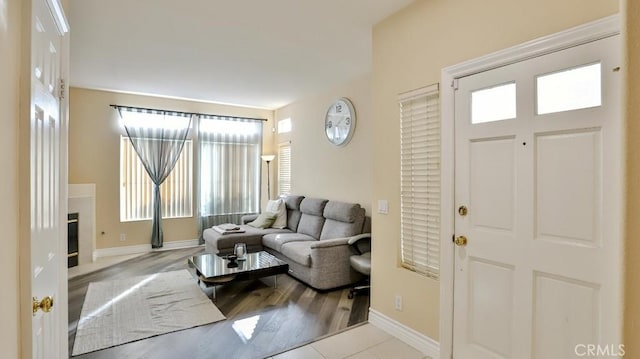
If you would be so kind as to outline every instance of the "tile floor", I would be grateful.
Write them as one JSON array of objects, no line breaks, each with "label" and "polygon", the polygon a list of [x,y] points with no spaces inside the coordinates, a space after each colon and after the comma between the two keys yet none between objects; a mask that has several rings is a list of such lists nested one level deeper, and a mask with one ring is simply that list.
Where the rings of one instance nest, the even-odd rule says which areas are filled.
[{"label": "tile floor", "polygon": [[410,359],[431,359],[429,357],[409,345],[371,324],[365,324],[360,326],[320,340],[293,350],[282,353],[271,358],[272,359],[340,359],[344,358],[355,359],[375,358],[378,359],[393,359],[397,358]]}]

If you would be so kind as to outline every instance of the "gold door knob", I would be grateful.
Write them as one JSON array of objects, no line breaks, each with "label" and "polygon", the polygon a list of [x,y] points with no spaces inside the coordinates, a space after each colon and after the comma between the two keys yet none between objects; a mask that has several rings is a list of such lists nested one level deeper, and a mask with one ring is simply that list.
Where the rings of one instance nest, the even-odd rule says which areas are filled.
[{"label": "gold door knob", "polygon": [[50,312],[54,304],[53,299],[51,296],[45,296],[40,302],[35,296],[33,299],[33,313],[34,317],[35,315],[39,309],[46,313]]},{"label": "gold door knob", "polygon": [[454,241],[455,245],[460,246],[466,246],[467,244],[467,238],[464,236],[458,236]]}]

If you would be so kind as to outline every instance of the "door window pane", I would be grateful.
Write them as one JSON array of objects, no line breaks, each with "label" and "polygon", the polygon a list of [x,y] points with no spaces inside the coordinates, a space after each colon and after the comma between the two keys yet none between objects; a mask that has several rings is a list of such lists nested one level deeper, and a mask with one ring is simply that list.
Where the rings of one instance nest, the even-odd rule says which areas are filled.
[{"label": "door window pane", "polygon": [[538,76],[536,80],[537,102],[537,113],[539,115],[586,108],[596,107],[601,105],[601,64],[597,63],[549,74]]},{"label": "door window pane", "polygon": [[477,124],[516,118],[516,83],[508,83],[492,87],[474,91],[471,94],[471,102],[472,106],[471,113],[471,120],[472,124]]}]

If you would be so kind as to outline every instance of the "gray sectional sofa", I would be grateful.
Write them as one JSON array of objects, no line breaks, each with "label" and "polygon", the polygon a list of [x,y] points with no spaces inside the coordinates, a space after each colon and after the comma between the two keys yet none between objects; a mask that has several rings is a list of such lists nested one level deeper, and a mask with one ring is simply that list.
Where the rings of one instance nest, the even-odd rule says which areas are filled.
[{"label": "gray sectional sofa", "polygon": [[[234,243],[245,242],[249,251],[264,250],[289,263],[289,274],[315,288],[325,290],[352,284],[362,279],[362,275],[351,269],[349,257],[354,253],[347,242],[354,236],[370,236],[371,228],[370,218],[365,216],[365,210],[358,204],[295,196],[289,196],[284,199],[287,213],[287,226],[283,229],[269,228],[265,229],[255,228],[242,223],[241,227],[244,233],[221,234],[212,229],[206,229],[203,233],[206,252],[225,254],[233,252]],[[247,223],[254,217],[244,217],[242,222]]]}]

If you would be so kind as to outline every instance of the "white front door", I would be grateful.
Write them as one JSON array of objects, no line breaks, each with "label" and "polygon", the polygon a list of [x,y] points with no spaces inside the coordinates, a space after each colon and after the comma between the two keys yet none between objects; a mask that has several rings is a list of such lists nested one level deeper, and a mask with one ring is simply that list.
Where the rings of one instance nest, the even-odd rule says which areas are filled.
[{"label": "white front door", "polygon": [[533,358],[546,359],[584,357],[591,349],[621,354],[621,253],[622,123],[620,111],[619,35],[608,38],[459,79],[455,97],[455,206],[468,208],[455,213],[456,242],[454,293],[454,358]]},{"label": "white front door", "polygon": [[60,282],[68,280],[64,270],[67,259],[66,250],[66,241],[62,235],[65,231],[61,224],[66,221],[66,213],[61,210],[67,207],[61,201],[66,201],[66,197],[61,199],[61,189],[66,188],[65,161],[60,155],[66,148],[62,142],[65,138],[63,133],[65,124],[61,117],[60,83],[61,79],[63,44],[63,34],[56,25],[52,7],[53,1],[41,0],[32,0],[31,35],[31,84],[29,156],[30,178],[30,205],[31,291],[34,302],[34,311],[32,319],[32,358],[37,359],[61,357],[63,349],[61,343],[66,340],[67,333],[61,331],[63,321],[67,322],[66,311],[58,309],[67,307],[66,293],[61,293]]}]

